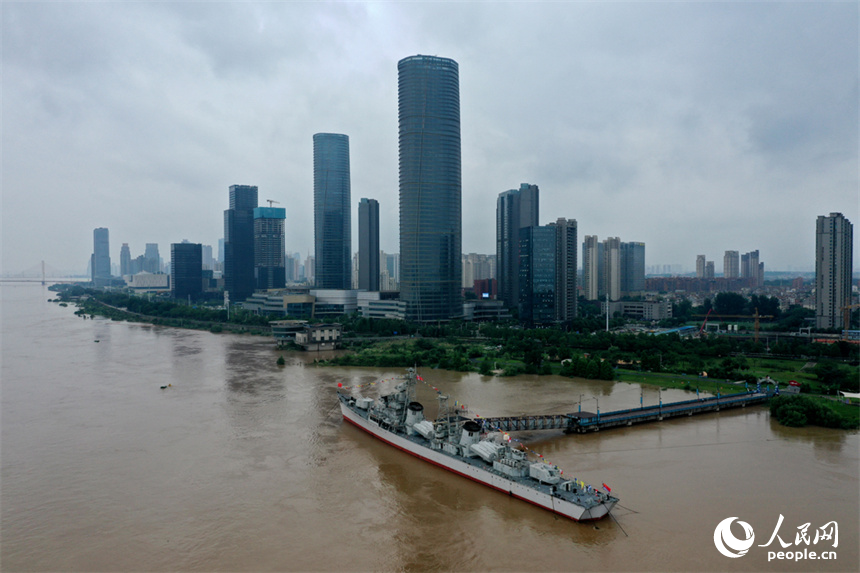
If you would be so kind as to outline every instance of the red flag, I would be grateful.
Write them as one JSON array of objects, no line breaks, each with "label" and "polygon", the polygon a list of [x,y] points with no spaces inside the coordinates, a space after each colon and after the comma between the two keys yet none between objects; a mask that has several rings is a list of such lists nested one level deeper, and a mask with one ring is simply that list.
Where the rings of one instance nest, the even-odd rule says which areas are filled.
[{"label": "red flag", "polygon": [[609,488],[604,482],[602,485],[605,490],[609,493],[611,493],[611,488]]}]

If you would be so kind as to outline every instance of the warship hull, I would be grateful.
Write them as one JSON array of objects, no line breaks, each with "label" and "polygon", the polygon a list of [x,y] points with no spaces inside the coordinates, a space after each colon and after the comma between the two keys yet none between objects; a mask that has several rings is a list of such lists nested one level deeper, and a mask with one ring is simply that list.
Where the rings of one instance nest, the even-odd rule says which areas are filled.
[{"label": "warship hull", "polygon": [[370,419],[360,410],[350,405],[344,396],[340,397],[340,405],[344,420],[388,444],[432,464],[516,498],[540,507],[576,521],[587,521],[598,520],[606,516],[617,503],[617,499],[608,497],[600,503],[592,504],[588,507],[568,501],[557,495],[547,486],[534,486],[533,480],[510,478],[483,466],[479,460],[456,456],[440,450],[429,447],[420,436],[411,436],[382,427],[376,422]]}]

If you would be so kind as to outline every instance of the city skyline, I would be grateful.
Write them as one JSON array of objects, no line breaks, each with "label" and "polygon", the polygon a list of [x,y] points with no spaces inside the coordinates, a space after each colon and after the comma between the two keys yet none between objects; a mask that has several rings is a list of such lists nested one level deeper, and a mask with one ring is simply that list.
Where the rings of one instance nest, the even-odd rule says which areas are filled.
[{"label": "city skyline", "polygon": [[[115,238],[109,255],[117,261],[122,242],[137,255],[145,243],[171,244],[186,238],[204,244],[218,244],[224,189],[238,181],[259,186],[261,203],[272,198],[286,207],[287,250],[308,253],[312,247],[312,159],[306,141],[324,129],[350,134],[355,196],[373,196],[380,201],[380,249],[399,253],[397,221],[397,61],[413,53],[444,54],[460,63],[463,124],[463,252],[492,253],[495,197],[525,180],[540,186],[546,206],[539,224],[546,225],[560,216],[577,218],[581,235],[634,237],[648,245],[647,265],[682,264],[688,271],[698,253],[718,262],[726,250],[758,249],[769,270],[814,271],[814,233],[801,232],[819,215],[837,211],[856,221],[858,209],[857,64],[858,11],[849,4],[543,4],[492,6],[446,4],[252,5],[3,4],[4,119],[2,272],[20,272],[45,260],[50,267],[82,273],[93,248],[86,236],[94,227],[108,227]],[[500,49],[498,39],[541,24],[542,42]],[[475,33],[464,33],[455,21],[470,21]],[[35,204],[45,225],[31,225]]]}]

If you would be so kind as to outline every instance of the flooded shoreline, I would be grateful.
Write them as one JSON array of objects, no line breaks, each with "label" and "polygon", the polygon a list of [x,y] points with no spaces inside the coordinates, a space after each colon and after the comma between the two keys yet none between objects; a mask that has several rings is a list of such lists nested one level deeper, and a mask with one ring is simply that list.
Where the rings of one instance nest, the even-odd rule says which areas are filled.
[{"label": "flooded shoreline", "polygon": [[[5,571],[188,571],[553,570],[628,571],[806,571],[850,571],[858,569],[859,433],[810,427],[796,429],[779,426],[761,406],[581,435],[534,431],[517,436],[551,462],[594,483],[607,483],[622,500],[610,518],[589,526],[570,522],[395,450],[342,421],[336,399],[337,386],[375,385],[361,391],[379,392],[400,369],[315,367],[311,355],[287,352],[285,367],[275,365],[278,353],[266,339],[78,318],[70,310],[48,302],[39,285],[3,286],[2,481],[0,487],[3,544],[0,564]],[[599,399],[601,411],[639,406],[640,396],[657,399],[656,388],[549,376],[495,377],[428,369],[422,376],[482,416],[573,411],[581,393]],[[797,527],[810,522],[811,531],[832,520],[840,525],[837,561],[767,561],[769,547],[754,546],[741,560],[723,557],[714,546],[715,526],[732,515],[754,528],[757,544],[765,544],[782,514],[781,538],[793,543]],[[419,385],[419,399],[430,409],[435,393]],[[681,389],[661,393],[667,402],[690,396]]]}]

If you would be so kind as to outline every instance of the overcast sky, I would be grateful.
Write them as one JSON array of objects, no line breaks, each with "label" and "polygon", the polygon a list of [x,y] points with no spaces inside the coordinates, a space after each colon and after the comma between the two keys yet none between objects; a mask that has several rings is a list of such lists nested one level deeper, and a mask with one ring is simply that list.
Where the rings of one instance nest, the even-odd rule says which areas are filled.
[{"label": "overcast sky", "polygon": [[[813,270],[815,217],[839,211],[858,225],[858,3],[685,3],[554,2],[550,3],[241,3],[43,3],[3,1],[2,7],[2,272],[19,272],[45,262],[54,269],[84,272],[93,247],[92,229],[109,227],[112,262],[118,263],[121,243],[129,243],[133,258],[155,241],[166,260],[170,243],[185,239],[218,247],[230,184],[258,185],[261,206],[270,198],[286,208],[286,251],[313,252],[312,134],[319,132],[346,133],[350,139],[354,251],[359,198],[376,198],[380,204],[381,249],[398,252],[397,61],[418,53],[454,58],[460,69],[464,252],[495,253],[495,203],[499,193],[527,182],[540,185],[541,225],[561,217],[577,219],[580,233],[646,243],[646,265],[680,264],[693,271],[697,254],[706,254],[721,273],[724,250],[759,251],[767,270]],[[855,231],[855,270],[860,255]]]}]

